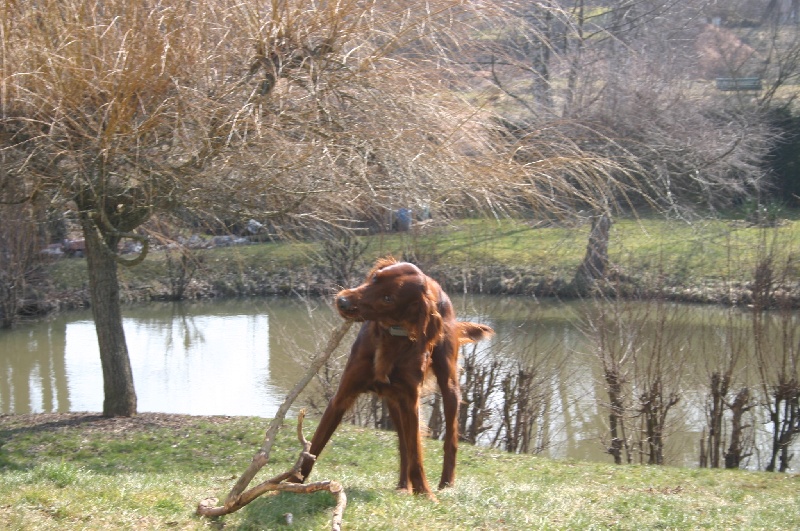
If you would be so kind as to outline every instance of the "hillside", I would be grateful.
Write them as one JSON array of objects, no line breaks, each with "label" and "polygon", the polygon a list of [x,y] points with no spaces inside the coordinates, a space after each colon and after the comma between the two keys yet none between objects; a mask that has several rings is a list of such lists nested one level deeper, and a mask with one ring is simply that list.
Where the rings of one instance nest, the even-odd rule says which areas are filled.
[{"label": "hillside", "polygon": [[[796,529],[800,523],[800,477],[757,472],[612,465],[552,460],[526,455],[514,455],[461,445],[457,487],[439,493],[438,505],[419,497],[398,494],[392,489],[396,476],[396,440],[393,433],[343,426],[335,435],[314,472],[314,480],[333,479],[343,483],[349,501],[344,516],[344,529],[424,529],[428,530],[521,529]],[[286,513],[292,514],[294,529],[326,529],[333,503],[329,494],[264,496],[235,514],[211,521],[193,515],[198,502],[211,496],[223,499],[261,444],[267,420],[254,418],[172,416],[146,413],[133,418],[106,419],[87,414],[14,416],[0,416],[0,526],[17,530],[50,529],[286,529]],[[294,461],[298,447],[291,422],[282,431],[265,474],[281,473]],[[426,442],[427,474],[433,478],[440,467],[441,445],[436,441]]]}]

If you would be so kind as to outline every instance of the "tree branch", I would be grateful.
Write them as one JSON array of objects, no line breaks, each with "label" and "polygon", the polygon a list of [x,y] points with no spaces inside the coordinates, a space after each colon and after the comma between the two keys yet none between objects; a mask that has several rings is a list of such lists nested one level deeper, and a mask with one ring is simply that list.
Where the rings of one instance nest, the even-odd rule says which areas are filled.
[{"label": "tree branch", "polygon": [[310,493],[322,490],[328,490],[337,500],[332,519],[332,529],[338,531],[341,527],[343,512],[346,506],[346,496],[340,483],[329,480],[307,484],[285,483],[286,479],[299,474],[302,463],[305,458],[316,458],[309,453],[310,444],[303,435],[302,429],[304,410],[298,415],[297,435],[304,449],[291,469],[268,480],[246,491],[245,490],[260,469],[267,463],[276,434],[282,425],[286,414],[294,401],[332,354],[352,325],[352,321],[344,321],[339,327],[331,332],[329,339],[322,351],[318,353],[311,365],[284,400],[266,432],[264,442],[245,471],[231,490],[223,506],[215,507],[217,500],[213,498],[203,500],[198,506],[196,511],[198,515],[209,517],[219,516],[235,512],[266,492],[277,491],[285,491],[299,493]]}]

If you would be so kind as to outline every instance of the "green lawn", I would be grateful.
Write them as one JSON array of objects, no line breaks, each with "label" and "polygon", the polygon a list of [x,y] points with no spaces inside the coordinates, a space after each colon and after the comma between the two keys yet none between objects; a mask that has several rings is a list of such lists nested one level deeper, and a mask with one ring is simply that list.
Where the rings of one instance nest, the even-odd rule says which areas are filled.
[{"label": "green lawn", "polygon": [[[752,278],[756,262],[770,253],[774,254],[774,267],[777,272],[796,278],[800,273],[800,220],[786,220],[780,227],[763,229],[749,226],[737,221],[711,220],[691,224],[658,219],[618,220],[611,229],[610,260],[624,273],[638,278],[661,277],[689,285],[701,285],[707,280],[747,281]],[[364,261],[371,262],[375,257],[391,254],[397,257],[410,256],[426,264],[447,264],[454,267],[480,267],[492,265],[527,268],[537,273],[570,280],[585,252],[589,230],[587,225],[572,227],[546,226],[525,221],[474,219],[419,229],[406,233],[379,234],[362,238],[368,245]],[[289,241],[212,249],[194,253],[200,264],[198,275],[238,277],[253,273],[280,269],[296,271],[326,262],[320,258],[320,245],[312,242]],[[144,288],[163,282],[168,277],[164,251],[155,251],[140,265],[131,269],[121,268],[120,276],[123,284]],[[66,259],[55,262],[48,268],[57,290],[68,290],[79,288],[88,282],[84,259]]]},{"label": "green lawn", "polygon": [[[461,445],[457,487],[438,493],[439,503],[393,491],[397,467],[394,433],[342,426],[320,459],[312,480],[332,479],[342,483],[349,498],[344,517],[344,529],[434,529],[450,530],[501,529],[748,529],[788,530],[800,527],[800,477],[773,473],[632,466],[551,460],[534,456],[509,454]],[[211,521],[193,514],[198,503],[209,496],[223,499],[259,447],[268,422],[264,419],[181,417],[145,414],[133,419],[93,419],[70,423],[56,415],[29,417],[0,416],[0,528],[20,530],[137,529],[327,529],[333,502],[329,493],[265,495],[238,512]],[[292,421],[281,433],[263,477],[288,469],[299,449]],[[435,484],[441,461],[441,443],[428,440],[426,459],[428,476]],[[293,514],[293,526],[285,525],[285,513]]]}]

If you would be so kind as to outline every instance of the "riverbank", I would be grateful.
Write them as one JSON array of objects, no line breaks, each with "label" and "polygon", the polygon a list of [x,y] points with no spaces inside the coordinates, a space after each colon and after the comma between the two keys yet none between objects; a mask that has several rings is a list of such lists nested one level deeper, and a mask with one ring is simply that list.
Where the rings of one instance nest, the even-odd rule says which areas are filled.
[{"label": "riverbank", "polygon": [[[396,493],[396,436],[392,433],[342,425],[315,468],[313,479],[341,481],[349,500],[344,516],[344,529],[508,530],[613,528],[618,529],[795,529],[799,523],[796,508],[800,502],[800,476],[735,470],[711,470],[648,466],[625,466],[554,460],[528,455],[513,455],[464,444],[460,448],[457,486],[438,493],[439,503]],[[135,529],[322,529],[328,527],[334,500],[325,491],[309,495],[282,494],[260,498],[238,512],[213,521],[194,515],[198,502],[209,497],[224,498],[262,443],[268,420],[250,417],[198,417],[144,413],[132,418],[104,418],[89,413],[0,416],[0,521],[9,528],[21,530]],[[292,420],[279,433],[265,475],[285,471],[295,460],[299,449]],[[441,463],[441,442],[425,440],[427,475],[435,478]],[[311,433],[316,425],[309,423],[305,431]],[[293,525],[287,525],[287,513],[292,515]]]},{"label": "riverbank", "polygon": [[[297,269],[281,268],[277,270],[244,272],[235,278],[210,273],[190,281],[184,294],[186,300],[264,296],[329,296],[341,289],[323,267],[304,266]],[[487,266],[476,266],[469,269],[438,264],[425,269],[427,274],[438,281],[448,293],[453,293],[545,297],[572,299],[576,297],[570,277],[544,274],[533,267]],[[753,304],[753,287],[751,282],[699,279],[694,285],[657,283],[651,278],[613,274],[598,288],[598,292],[610,297],[641,298],[646,299],[658,297],[676,302],[741,306]],[[120,295],[125,303],[173,300],[173,295],[167,282],[145,285],[125,284]],[[57,290],[43,292],[42,308],[73,309],[89,307],[89,293],[86,287],[67,291]],[[781,292],[790,306],[800,308],[800,282],[786,283]],[[364,272],[370,266],[364,264]]]},{"label": "riverbank", "polygon": [[[124,302],[264,296],[329,296],[343,286],[359,283],[375,257],[389,254],[413,260],[449,292],[569,298],[577,296],[571,282],[585,252],[588,228],[533,225],[526,222],[470,220],[444,226],[422,226],[407,233],[380,234],[362,238],[363,256],[351,264],[336,264],[325,258],[324,243],[292,241],[258,243],[226,247],[185,249],[181,252],[167,248],[155,249],[143,264],[133,268],[120,268],[121,295]],[[800,222],[788,220],[778,227],[765,229],[734,222],[710,221],[693,225],[656,220],[617,221],[610,236],[608,277],[597,287],[606,296],[653,298],[692,303],[732,305],[752,305],[756,271],[769,274],[770,302],[800,309]],[[41,283],[30,289],[29,314],[89,306],[88,277],[84,258],[64,258],[48,263]]]}]

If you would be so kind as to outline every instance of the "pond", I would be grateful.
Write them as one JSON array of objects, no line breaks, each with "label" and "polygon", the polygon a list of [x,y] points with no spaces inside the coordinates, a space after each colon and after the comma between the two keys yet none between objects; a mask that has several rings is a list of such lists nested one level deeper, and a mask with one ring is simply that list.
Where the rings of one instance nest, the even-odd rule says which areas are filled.
[{"label": "pond", "polygon": [[[665,463],[697,467],[699,447],[705,425],[709,375],[720,362],[738,351],[752,350],[748,312],[715,307],[648,303],[600,304],[515,297],[465,296],[453,297],[459,318],[490,324],[496,331],[495,337],[476,348],[464,347],[463,361],[497,369],[492,390],[484,405],[490,413],[476,431],[479,443],[501,445],[504,435],[492,427],[503,419],[504,399],[500,380],[523,368],[533,384],[527,407],[538,412],[530,424],[531,448],[551,457],[609,461],[609,398],[602,365],[603,356],[618,356],[623,363],[635,356],[648,359],[625,372],[630,388],[627,399],[641,406],[646,372],[652,370],[657,349],[666,397],[675,398],[667,413]],[[124,307],[124,323],[140,411],[202,415],[248,415],[270,418],[340,319],[324,300],[272,299],[237,299],[187,303],[158,303]],[[66,313],[0,333],[0,414],[102,411],[103,387],[94,323],[88,310]],[[757,427],[749,437],[755,449],[746,466],[763,469],[764,445],[770,436],[762,408],[753,407],[747,420]],[[736,383],[757,388],[758,374],[744,353],[734,373]],[[295,404],[295,408],[324,405],[324,378],[315,382]],[[335,368],[344,362],[351,337],[338,348],[330,382],[335,384]],[[630,430],[641,429],[640,408],[633,407],[627,421]],[[475,388],[463,398],[474,405],[480,389]],[[625,322],[626,326],[612,326],[611,322]]]}]

